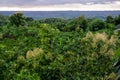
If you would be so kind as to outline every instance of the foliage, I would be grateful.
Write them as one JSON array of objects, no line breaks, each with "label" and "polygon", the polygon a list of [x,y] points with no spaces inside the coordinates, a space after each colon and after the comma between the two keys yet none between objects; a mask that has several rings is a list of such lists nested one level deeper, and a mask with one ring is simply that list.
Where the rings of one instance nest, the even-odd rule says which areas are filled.
[{"label": "foliage", "polygon": [[16,26],[19,27],[25,25],[25,16],[24,18],[23,13],[15,13],[9,17],[9,18],[11,24]]},{"label": "foliage", "polygon": [[119,15],[115,17],[114,20],[115,25],[116,25],[120,24],[120,15]]},{"label": "foliage", "polygon": [[19,75],[18,73],[17,76],[13,79],[16,80],[41,80],[37,74],[37,73],[32,74],[34,73],[30,73],[30,71],[26,69],[25,70],[21,70]]},{"label": "foliage", "polygon": [[[23,14],[18,15],[16,13],[11,16],[12,18],[7,22],[9,23],[0,27],[0,80],[10,80],[8,79],[15,80],[111,80],[115,79],[116,75],[115,75],[113,67],[113,63],[115,59],[119,58],[120,54],[119,55],[120,49],[119,50],[120,45],[119,38],[120,33],[119,29],[114,31],[115,25],[115,24],[108,20],[109,21],[98,20],[100,19],[95,19],[89,20],[83,16],[81,16],[78,18],[70,19],[66,20],[62,19],[51,18],[43,20],[34,20],[30,18],[26,18],[27,28],[26,25],[22,25],[22,22],[25,22]],[[15,18],[18,22],[14,22]],[[13,19],[12,23],[11,19]]]},{"label": "foliage", "polygon": [[89,25],[88,30],[95,31],[102,30],[100,29],[105,29],[106,27],[106,25],[104,21],[97,19],[94,20],[89,23]]},{"label": "foliage", "polygon": [[87,19],[83,16],[81,16],[77,18],[69,21],[65,28],[66,31],[74,31],[79,28],[79,29],[83,29],[85,31],[87,27]]},{"label": "foliage", "polygon": [[114,20],[112,16],[110,14],[108,17],[107,15],[106,22],[109,23],[114,23]]},{"label": "foliage", "polygon": [[0,26],[2,26],[8,23],[8,17],[6,16],[0,15]]}]

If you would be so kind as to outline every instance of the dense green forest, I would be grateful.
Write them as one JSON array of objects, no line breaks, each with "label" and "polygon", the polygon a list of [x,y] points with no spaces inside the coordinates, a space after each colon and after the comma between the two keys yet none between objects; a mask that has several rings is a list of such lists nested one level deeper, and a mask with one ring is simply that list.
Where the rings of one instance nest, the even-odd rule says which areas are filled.
[{"label": "dense green forest", "polygon": [[107,16],[105,20],[96,19],[92,18],[86,18],[85,16],[81,16],[77,18],[70,19],[54,18],[50,18],[39,20],[34,20],[33,18],[24,16],[23,13],[15,13],[15,14],[8,16],[6,16],[0,15],[0,80],[115,80],[116,76],[115,71],[113,65],[114,61],[120,56],[120,43],[119,39],[120,33],[120,15],[113,17],[109,15]]}]

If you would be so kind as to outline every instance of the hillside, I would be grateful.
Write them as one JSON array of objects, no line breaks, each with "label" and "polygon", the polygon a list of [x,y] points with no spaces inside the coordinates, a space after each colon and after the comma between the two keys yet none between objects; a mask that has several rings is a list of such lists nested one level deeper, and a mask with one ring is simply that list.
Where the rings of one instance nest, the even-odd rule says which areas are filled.
[{"label": "hillside", "polygon": [[[103,20],[104,19],[94,18],[90,19],[85,16],[80,16],[75,18],[67,19],[59,18],[55,18],[55,14],[52,18],[41,19],[39,20],[33,19],[36,17],[40,18],[34,13],[34,18],[31,17],[29,12],[29,17],[25,17],[23,13],[15,13],[13,14],[5,12],[6,14],[3,15],[7,15],[12,14],[9,16],[0,16],[0,80],[115,80],[117,75],[113,66],[114,63],[120,55],[120,42],[119,38],[120,34],[120,31],[113,31],[116,29],[120,26],[120,15],[114,16],[110,16],[106,14],[105,13],[106,18]],[[75,16],[70,11],[69,14]],[[45,17],[39,14],[39,12],[38,11],[39,16]],[[48,14],[50,13],[48,12],[44,12]]]}]

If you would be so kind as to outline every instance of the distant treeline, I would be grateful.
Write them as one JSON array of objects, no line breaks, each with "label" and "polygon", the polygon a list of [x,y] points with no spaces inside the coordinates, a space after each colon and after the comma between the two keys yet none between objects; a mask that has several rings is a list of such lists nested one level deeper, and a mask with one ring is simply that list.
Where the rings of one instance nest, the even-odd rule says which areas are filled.
[{"label": "distant treeline", "polygon": [[33,17],[35,19],[40,20],[38,19],[52,18],[62,18],[67,19],[72,18],[76,18],[82,15],[86,17],[87,18],[91,18],[104,19],[107,17],[105,16],[112,15],[110,16],[114,17],[120,14],[120,11],[0,11],[1,16],[2,15],[4,15],[8,16],[13,14],[17,12],[20,12],[25,13],[23,14],[27,17]]}]

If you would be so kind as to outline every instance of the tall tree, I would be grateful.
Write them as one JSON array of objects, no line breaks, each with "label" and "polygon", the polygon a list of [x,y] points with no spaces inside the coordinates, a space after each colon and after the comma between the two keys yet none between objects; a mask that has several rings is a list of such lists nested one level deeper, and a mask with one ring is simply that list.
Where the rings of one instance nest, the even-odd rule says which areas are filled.
[{"label": "tall tree", "polygon": [[116,16],[114,19],[115,25],[116,25],[120,24],[120,15]]},{"label": "tall tree", "polygon": [[77,18],[77,27],[81,28],[85,31],[87,27],[87,19],[83,16],[81,16]]},{"label": "tall tree", "polygon": [[25,25],[25,18],[23,14],[23,13],[18,12],[16,13],[15,13],[9,17],[9,20],[11,24],[16,26],[19,27]]},{"label": "tall tree", "polygon": [[106,23],[102,20],[96,19],[94,20],[89,23],[89,28],[88,26],[89,29],[87,30],[95,31],[102,30],[100,29],[105,29],[106,27]]},{"label": "tall tree", "polygon": [[114,20],[112,16],[110,15],[106,17],[106,22],[109,23],[114,23]]}]

